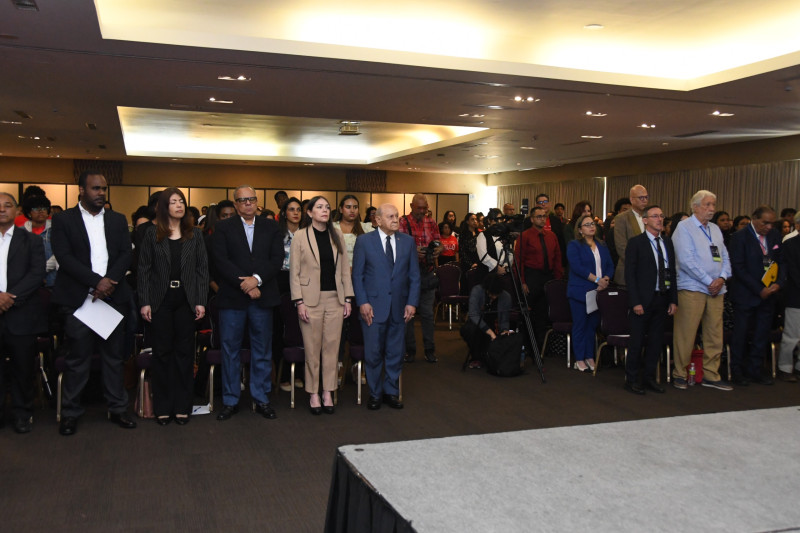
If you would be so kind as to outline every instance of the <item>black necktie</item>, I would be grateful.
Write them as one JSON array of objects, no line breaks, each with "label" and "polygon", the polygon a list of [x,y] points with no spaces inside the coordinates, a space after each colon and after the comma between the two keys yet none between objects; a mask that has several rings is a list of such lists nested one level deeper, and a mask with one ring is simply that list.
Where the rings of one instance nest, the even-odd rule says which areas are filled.
[{"label": "black necktie", "polygon": [[386,239],[386,245],[385,252],[386,250],[386,255],[392,267],[394,266],[394,259],[393,248],[391,242],[391,236],[387,236]]},{"label": "black necktie", "polygon": [[549,260],[548,255],[547,246],[546,248],[544,233],[539,231],[540,246],[541,246],[543,262],[543,272],[548,273],[550,272]]},{"label": "black necktie", "polygon": [[656,236],[655,240],[657,252],[658,264],[658,289],[661,293],[666,291],[666,286],[665,279],[666,271],[663,254],[660,243],[660,238]]}]

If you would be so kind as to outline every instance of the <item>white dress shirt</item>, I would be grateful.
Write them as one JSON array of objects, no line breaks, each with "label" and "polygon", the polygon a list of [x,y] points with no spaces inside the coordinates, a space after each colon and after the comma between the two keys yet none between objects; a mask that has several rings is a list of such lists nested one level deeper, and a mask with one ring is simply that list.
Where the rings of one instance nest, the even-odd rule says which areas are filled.
[{"label": "white dress shirt", "polygon": [[377,228],[381,239],[382,247],[385,255],[386,251],[386,237],[388,236],[392,246],[392,249],[395,262],[396,262],[396,255],[397,251],[396,238],[395,234],[389,235],[385,233],[379,228]]},{"label": "white dress shirt", "polygon": [[96,216],[88,211],[79,203],[78,206],[82,216],[89,240],[92,271],[105,278],[107,271],[109,258],[104,227],[104,208]]}]

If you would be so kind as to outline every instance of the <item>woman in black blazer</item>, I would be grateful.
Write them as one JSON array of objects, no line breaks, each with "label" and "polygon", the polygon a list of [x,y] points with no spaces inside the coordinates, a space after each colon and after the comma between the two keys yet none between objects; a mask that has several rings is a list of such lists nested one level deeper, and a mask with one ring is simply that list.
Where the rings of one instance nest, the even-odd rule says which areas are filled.
[{"label": "woman in black blazer", "polygon": [[195,329],[194,320],[200,320],[204,316],[209,283],[207,257],[201,230],[193,227],[193,219],[187,208],[185,197],[179,189],[172,187],[161,192],[156,209],[156,224],[146,231],[139,254],[138,275],[138,291],[141,315],[149,324],[153,353],[151,376],[154,412],[159,425],[168,425],[172,415],[180,426],[188,423],[193,401],[193,337]]}]

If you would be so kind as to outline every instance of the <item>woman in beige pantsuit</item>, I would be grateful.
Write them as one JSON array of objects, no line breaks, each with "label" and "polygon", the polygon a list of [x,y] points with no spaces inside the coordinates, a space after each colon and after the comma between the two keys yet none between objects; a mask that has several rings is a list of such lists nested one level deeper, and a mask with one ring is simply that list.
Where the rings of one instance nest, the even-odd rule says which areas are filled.
[{"label": "woman in beige pantsuit", "polygon": [[[353,292],[350,267],[341,232],[332,226],[330,203],[323,196],[316,196],[310,200],[306,208],[307,225],[296,232],[290,247],[290,281],[291,297],[296,306],[305,350],[305,387],[310,396],[310,411],[317,416],[322,412],[333,414],[334,410],[332,394],[337,385],[337,372],[338,352],[343,320],[350,315]],[[323,393],[321,399],[319,393],[320,373],[322,378]]]}]

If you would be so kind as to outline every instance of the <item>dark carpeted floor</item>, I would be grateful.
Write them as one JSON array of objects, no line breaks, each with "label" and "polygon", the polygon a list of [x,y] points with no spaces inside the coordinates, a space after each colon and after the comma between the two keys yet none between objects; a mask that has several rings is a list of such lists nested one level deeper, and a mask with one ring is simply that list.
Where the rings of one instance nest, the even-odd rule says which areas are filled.
[{"label": "dark carpeted floor", "polygon": [[[752,385],[729,393],[697,386],[683,392],[670,387],[664,395],[635,396],[623,390],[622,368],[603,368],[596,377],[566,369],[564,357],[546,357],[546,385],[528,359],[526,375],[515,378],[496,378],[478,370],[461,371],[465,348],[456,331],[447,331],[446,324],[437,326],[438,364],[429,364],[422,360],[406,366],[404,373],[404,408],[401,412],[384,407],[375,413],[355,404],[355,386],[349,381],[340,395],[335,416],[313,416],[308,412],[306,394],[299,391],[297,409],[289,409],[289,393],[272,393],[279,419],[266,420],[245,409],[228,422],[219,422],[209,415],[195,417],[189,425],[160,427],[150,420],[140,420],[137,430],[123,430],[105,421],[103,403],[91,404],[74,437],[59,436],[53,409],[36,411],[33,433],[18,436],[8,427],[0,431],[0,509],[3,531],[233,531],[318,532],[322,530],[335,451],[339,445],[430,438],[737,410],[800,405],[800,384],[779,383],[771,387]],[[720,451],[719,466],[731,460]],[[552,461],[566,461],[570,458],[552,457]]]}]

